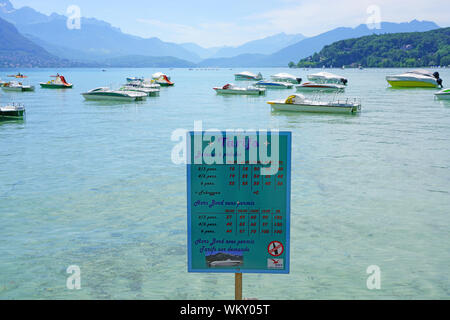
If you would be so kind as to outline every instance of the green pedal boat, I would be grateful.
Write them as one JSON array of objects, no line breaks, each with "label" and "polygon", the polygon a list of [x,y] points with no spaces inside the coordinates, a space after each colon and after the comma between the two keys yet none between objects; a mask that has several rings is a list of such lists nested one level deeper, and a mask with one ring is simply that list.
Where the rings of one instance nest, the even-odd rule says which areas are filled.
[{"label": "green pedal boat", "polygon": [[58,74],[55,76],[50,76],[55,78],[55,80],[52,80],[45,83],[40,83],[41,88],[52,89],[69,89],[73,88],[73,85],[67,82],[64,76]]}]

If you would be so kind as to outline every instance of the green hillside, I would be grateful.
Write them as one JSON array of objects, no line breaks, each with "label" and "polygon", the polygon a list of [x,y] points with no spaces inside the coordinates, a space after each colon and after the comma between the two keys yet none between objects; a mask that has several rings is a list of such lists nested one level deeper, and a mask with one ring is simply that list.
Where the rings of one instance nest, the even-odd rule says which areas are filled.
[{"label": "green hillside", "polygon": [[289,67],[334,67],[351,66],[378,67],[409,67],[446,66],[450,65],[450,28],[442,28],[440,29],[424,32],[400,33],[365,36],[363,37],[339,41],[324,47],[320,52],[302,60],[296,65],[290,62]]}]

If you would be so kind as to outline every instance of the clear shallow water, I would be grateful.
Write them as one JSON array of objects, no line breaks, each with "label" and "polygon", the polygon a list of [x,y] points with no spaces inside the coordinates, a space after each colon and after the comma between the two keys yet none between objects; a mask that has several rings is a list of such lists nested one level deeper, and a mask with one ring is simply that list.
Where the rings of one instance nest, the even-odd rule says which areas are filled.
[{"label": "clear shallow water", "polygon": [[[127,76],[150,76],[156,69],[111,69],[106,72],[93,69],[45,70],[19,70],[30,76],[29,82],[36,85],[58,71],[75,84],[74,90],[58,91],[36,89],[35,93],[0,93],[0,105],[12,101],[25,103],[28,115],[24,122],[0,122],[0,299],[231,299],[235,296],[233,275],[200,275],[187,273],[186,238],[186,194],[185,167],[171,164],[171,132],[178,128],[193,129],[194,120],[202,120],[204,128],[239,129],[277,128],[293,132],[292,213],[291,275],[244,275],[244,296],[265,299],[450,299],[449,263],[450,259],[449,225],[450,219],[450,102],[436,101],[433,96],[435,90],[419,89],[396,90],[387,88],[385,76],[403,71],[390,69],[344,70],[331,71],[348,77],[350,82],[345,96],[362,98],[363,112],[357,116],[272,113],[266,101],[285,97],[294,90],[269,91],[266,97],[218,97],[211,88],[233,81],[233,73],[244,70],[192,71],[185,69],[165,70],[176,83],[176,87],[163,89],[160,96],[141,103],[111,105],[84,101],[80,93],[99,86],[122,84]],[[82,291],[66,290],[66,268],[71,265],[79,265],[82,273]],[[366,286],[366,268],[378,264],[382,273],[382,289],[370,292]],[[281,71],[297,74],[303,78],[317,70],[260,69],[266,77]],[[450,70],[440,70],[444,83],[450,86]],[[0,70],[0,76],[4,81],[11,70]]]}]

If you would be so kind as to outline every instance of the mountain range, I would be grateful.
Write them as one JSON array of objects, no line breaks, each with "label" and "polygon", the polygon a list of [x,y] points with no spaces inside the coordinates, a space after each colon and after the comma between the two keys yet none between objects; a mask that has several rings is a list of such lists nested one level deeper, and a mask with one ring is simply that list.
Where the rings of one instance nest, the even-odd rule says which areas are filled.
[{"label": "mountain range", "polygon": [[18,65],[29,67],[37,66],[41,67],[60,66],[76,66],[76,65],[66,60],[60,59],[52,55],[42,48],[20,34],[16,28],[10,23],[0,18],[0,67],[14,67]]},{"label": "mountain range", "polygon": [[81,18],[81,29],[70,29],[66,27],[67,17],[57,14],[45,15],[29,7],[15,9],[9,0],[0,0],[0,18],[12,23],[16,29],[15,33],[3,33],[3,40],[0,44],[0,52],[7,56],[9,52],[14,53],[5,44],[10,44],[17,39],[17,44],[21,44],[23,49],[29,47],[30,52],[39,52],[36,66],[41,66],[44,61],[44,52],[53,58],[47,60],[64,64],[69,60],[78,65],[96,65],[115,66],[116,62],[120,66],[167,67],[259,67],[286,66],[291,61],[298,61],[319,51],[325,46],[341,40],[375,34],[404,32],[427,31],[439,28],[435,23],[415,20],[407,23],[382,23],[380,29],[370,29],[364,24],[354,28],[338,28],[314,37],[308,38],[301,34],[290,35],[281,33],[233,47],[227,46],[211,48],[204,48],[194,43],[185,43],[179,44],[163,41],[157,38],[143,38],[127,34],[107,22],[91,18]]},{"label": "mountain range", "polygon": [[354,28],[348,28],[344,27],[338,28],[332,30],[313,37],[307,38],[294,44],[280,50],[270,55],[244,55],[237,57],[228,58],[210,59],[205,60],[200,63],[201,66],[232,67],[252,67],[287,66],[289,62],[296,61],[309,56],[321,50],[324,46],[329,45],[337,41],[365,36],[375,34],[410,32],[424,32],[440,28],[433,22],[415,20],[405,23],[393,23],[385,22],[381,23],[379,29],[370,29],[366,24],[362,24]]}]

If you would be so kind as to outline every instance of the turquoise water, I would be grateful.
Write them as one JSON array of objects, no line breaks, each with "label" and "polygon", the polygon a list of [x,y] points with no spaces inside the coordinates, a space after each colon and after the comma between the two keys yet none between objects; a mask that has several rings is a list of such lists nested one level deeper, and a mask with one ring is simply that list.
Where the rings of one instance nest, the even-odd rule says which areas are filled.
[{"label": "turquoise water", "polygon": [[[363,112],[357,116],[295,113],[272,113],[266,101],[285,97],[294,90],[269,91],[266,97],[217,96],[211,88],[233,82],[236,69],[190,71],[186,69],[165,70],[176,83],[176,87],[163,89],[160,96],[141,103],[113,104],[85,102],[80,93],[99,86],[122,84],[127,76],[150,76],[156,69],[111,69],[105,72],[95,69],[41,70],[19,70],[31,77],[26,81],[36,85],[58,71],[75,84],[74,90],[58,91],[37,89],[34,93],[0,93],[0,103],[23,102],[27,109],[26,121],[0,122],[0,299],[232,299],[234,295],[234,275],[187,274],[186,231],[186,167],[171,164],[171,151],[175,144],[170,138],[176,128],[192,130],[195,120],[202,120],[204,129],[245,129],[276,128],[293,132],[291,275],[244,275],[244,297],[266,299],[450,299],[450,231],[450,102],[434,100],[433,89],[389,90],[384,77],[404,70],[372,69],[331,71],[350,78],[345,96],[362,98]],[[71,291],[66,288],[67,269],[71,264],[81,267],[81,290]],[[381,268],[381,290],[368,291],[366,268],[375,264]],[[303,78],[317,70],[249,69],[267,76],[279,72],[295,73]],[[440,70],[445,85],[450,86],[450,69]],[[0,70],[0,76],[4,81],[11,70]]]}]

